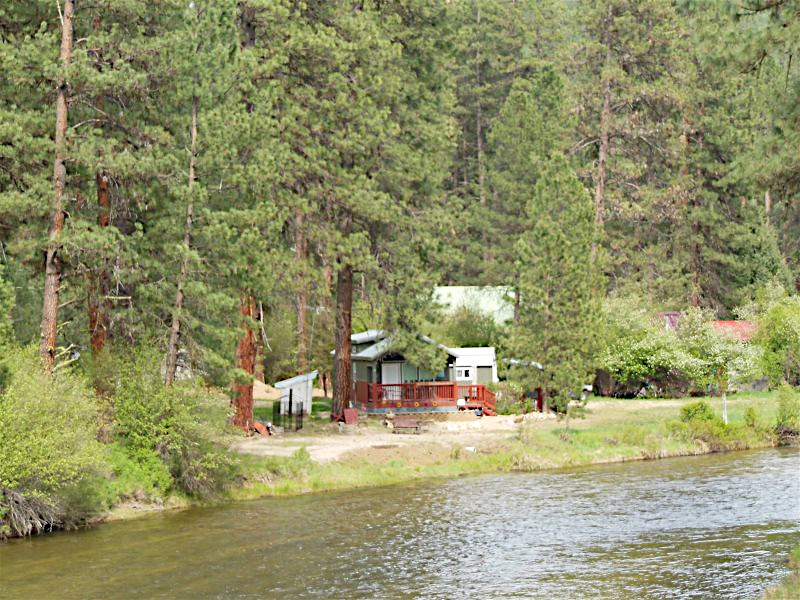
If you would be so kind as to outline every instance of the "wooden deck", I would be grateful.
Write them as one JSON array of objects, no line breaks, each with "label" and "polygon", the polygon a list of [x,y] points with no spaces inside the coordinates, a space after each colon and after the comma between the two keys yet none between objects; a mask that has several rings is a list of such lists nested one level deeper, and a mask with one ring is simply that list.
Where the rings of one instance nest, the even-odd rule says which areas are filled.
[{"label": "wooden deck", "polygon": [[455,382],[425,382],[398,384],[381,384],[358,381],[355,385],[355,395],[358,408],[363,411],[375,413],[392,412],[420,413],[427,412],[452,412],[462,409],[466,410],[481,409],[484,414],[492,415],[496,413],[495,395],[483,385],[462,385]]}]

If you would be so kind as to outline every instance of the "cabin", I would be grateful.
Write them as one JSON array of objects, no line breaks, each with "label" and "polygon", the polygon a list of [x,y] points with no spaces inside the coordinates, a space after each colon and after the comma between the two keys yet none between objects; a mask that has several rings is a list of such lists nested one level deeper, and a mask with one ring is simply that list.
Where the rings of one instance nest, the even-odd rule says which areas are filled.
[{"label": "cabin", "polygon": [[434,372],[418,367],[404,357],[393,345],[393,336],[382,330],[375,329],[351,335],[353,372],[356,407],[363,412],[378,414],[391,412],[402,413],[452,412],[460,410],[480,409],[483,414],[495,414],[495,396],[486,386],[498,381],[496,353],[494,347],[468,348],[457,348],[444,346],[426,336],[418,336],[421,341],[434,345],[441,351],[444,357],[440,369]]}]

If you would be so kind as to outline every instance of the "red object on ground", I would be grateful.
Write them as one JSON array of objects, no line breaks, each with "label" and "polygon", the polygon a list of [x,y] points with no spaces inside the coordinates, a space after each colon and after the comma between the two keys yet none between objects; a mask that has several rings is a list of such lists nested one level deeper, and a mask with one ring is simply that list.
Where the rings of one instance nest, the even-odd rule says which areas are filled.
[{"label": "red object on ground", "polygon": [[267,436],[270,435],[269,431],[265,425],[261,423],[256,421],[253,425],[253,427],[257,432],[263,436]]},{"label": "red object on ground", "polygon": [[356,408],[344,408],[343,415],[345,424],[353,424],[357,422],[358,418],[358,412]]}]

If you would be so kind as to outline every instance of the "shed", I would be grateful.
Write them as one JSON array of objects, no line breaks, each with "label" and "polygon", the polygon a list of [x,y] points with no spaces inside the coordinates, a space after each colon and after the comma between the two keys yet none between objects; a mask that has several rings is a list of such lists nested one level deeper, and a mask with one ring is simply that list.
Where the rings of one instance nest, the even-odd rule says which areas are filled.
[{"label": "shed", "polygon": [[313,385],[319,371],[315,370],[314,371],[296,376],[292,378],[274,383],[274,387],[281,390],[280,405],[280,414],[284,415],[289,414],[289,409],[290,391],[292,402],[292,414],[297,414],[300,406],[305,414],[310,414],[312,409],[313,389]]},{"label": "shed", "polygon": [[449,349],[450,353],[455,359],[453,364],[449,365],[454,371],[454,376],[450,378],[463,384],[480,385],[487,385],[498,381],[495,347],[460,347]]}]

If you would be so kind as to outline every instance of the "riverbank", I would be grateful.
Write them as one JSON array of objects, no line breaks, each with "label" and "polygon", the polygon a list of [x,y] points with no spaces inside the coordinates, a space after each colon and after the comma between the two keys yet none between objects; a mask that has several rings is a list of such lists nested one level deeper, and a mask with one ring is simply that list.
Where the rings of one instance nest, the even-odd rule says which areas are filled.
[{"label": "riverbank", "polygon": [[253,498],[394,485],[422,479],[451,478],[474,474],[539,471],[607,463],[644,460],[770,447],[780,443],[775,433],[777,398],[773,393],[739,394],[728,401],[729,426],[721,425],[721,399],[705,398],[713,413],[711,419],[681,420],[681,409],[697,399],[633,400],[592,399],[585,419],[565,421],[541,415],[482,417],[464,413],[432,424],[428,430],[416,435],[393,434],[377,419],[363,420],[358,426],[342,428],[321,418],[308,420],[302,432],[265,437],[231,437],[228,442],[237,474],[221,493],[204,500],[183,496],[152,498],[143,493],[130,496],[90,520],[90,524],[130,519],[151,513]]},{"label": "riverbank", "polygon": [[[253,438],[235,445],[241,455],[244,477],[241,485],[227,491],[228,498],[239,499],[398,484],[419,479],[450,477],[493,472],[527,472],[583,466],[594,464],[655,459],[775,446],[780,442],[774,433],[775,397],[771,394],[745,394],[728,400],[729,425],[724,426],[719,419],[681,421],[681,408],[696,399],[646,400],[596,400],[590,403],[587,419],[565,421],[539,418],[535,415],[512,417],[489,417],[456,423],[435,423],[431,430],[418,435],[388,434],[377,420],[342,433],[329,430],[310,435],[289,434],[273,438]],[[721,400],[706,399],[717,415],[721,414]],[[331,457],[331,446],[337,445],[346,450]]]},{"label": "riverbank", "polygon": [[800,546],[796,546],[791,552],[788,561],[788,565],[792,572],[776,587],[766,590],[762,597],[762,600],[795,600],[800,597]]}]

